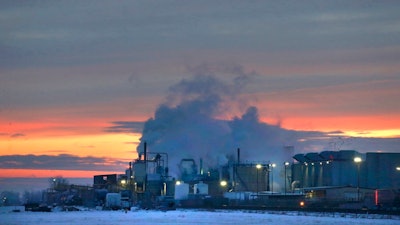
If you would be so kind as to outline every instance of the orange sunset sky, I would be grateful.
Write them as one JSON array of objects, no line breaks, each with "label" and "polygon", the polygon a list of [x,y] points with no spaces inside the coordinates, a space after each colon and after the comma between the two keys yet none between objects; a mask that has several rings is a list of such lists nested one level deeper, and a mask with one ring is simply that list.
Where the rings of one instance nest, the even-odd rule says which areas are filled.
[{"label": "orange sunset sky", "polygon": [[[242,115],[248,106],[256,106],[262,123],[277,124],[287,130],[331,132],[343,137],[374,138],[374,146],[368,151],[400,151],[395,145],[386,146],[388,140],[399,144],[400,132],[400,13],[400,2],[387,3],[358,1],[328,2],[310,1],[306,4],[295,1],[288,5],[277,1],[248,2],[244,1],[196,1],[180,2],[174,1],[77,1],[33,1],[28,4],[11,1],[1,1],[0,9],[0,178],[23,177],[47,177],[56,176],[89,178],[96,174],[109,173],[123,173],[129,162],[137,157],[136,149],[139,143],[144,122],[151,118],[159,105],[168,101],[167,95],[171,87],[182,80],[201,75],[210,75],[230,84],[240,74],[250,75],[245,88],[236,91],[238,101],[225,102],[226,106],[215,118],[226,120]],[[135,124],[129,129],[118,129],[116,124],[121,121]],[[355,149],[362,152],[366,149]]]}]

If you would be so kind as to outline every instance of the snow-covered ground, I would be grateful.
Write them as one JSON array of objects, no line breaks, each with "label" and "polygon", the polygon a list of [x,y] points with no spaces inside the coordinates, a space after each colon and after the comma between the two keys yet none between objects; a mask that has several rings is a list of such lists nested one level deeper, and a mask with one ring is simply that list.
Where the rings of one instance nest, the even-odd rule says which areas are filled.
[{"label": "snow-covered ground", "polygon": [[10,212],[15,208],[8,208],[8,210],[4,209],[0,210],[0,225],[34,225],[49,224],[72,225],[76,224],[95,225],[107,225],[111,224],[116,225],[136,224],[147,225],[161,224],[165,225],[172,224],[217,224],[215,225],[224,224],[249,224],[253,225],[262,224],[274,225],[291,224],[312,225],[316,224],[331,225],[343,224],[386,225],[400,224],[400,216],[369,215],[334,213],[325,214],[317,213],[291,212],[246,211],[240,211],[218,210],[214,211],[192,210],[180,210],[163,212],[161,211],[147,211],[143,210],[123,212],[124,211],[97,211],[93,210],[87,211],[63,212]]}]

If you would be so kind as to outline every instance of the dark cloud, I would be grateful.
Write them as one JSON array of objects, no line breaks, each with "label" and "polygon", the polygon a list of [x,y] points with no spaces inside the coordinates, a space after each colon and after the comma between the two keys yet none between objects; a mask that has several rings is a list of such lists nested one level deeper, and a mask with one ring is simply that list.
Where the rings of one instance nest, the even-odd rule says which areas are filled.
[{"label": "dark cloud", "polygon": [[[4,191],[11,190],[18,192],[23,193],[26,191],[38,191],[40,194],[44,190],[49,187],[49,178],[26,177],[22,178],[0,178],[0,192]],[[63,178],[66,179],[71,184],[80,185],[84,185],[91,186],[93,182],[93,178]]]},{"label": "dark cloud", "polygon": [[[305,66],[311,69],[319,65],[335,64],[338,71],[350,64],[358,75],[357,65],[372,65],[383,70],[377,74],[383,76],[384,71],[399,71],[391,67],[398,62],[400,33],[398,27],[400,4],[393,2],[342,1],[338,3],[310,1],[302,2],[259,1],[255,2],[229,0],[217,1],[189,1],[184,3],[177,1],[121,1],[117,3],[100,0],[79,2],[61,1],[45,1],[38,4],[2,2],[0,9],[1,18],[0,29],[0,48],[1,67],[24,68],[38,68],[42,70],[2,73],[0,85],[3,92],[0,104],[21,107],[54,106],[65,105],[72,102],[87,105],[94,102],[109,101],[122,97],[131,96],[134,89],[136,96],[149,96],[167,87],[173,74],[167,69],[182,67],[183,62],[217,61],[223,59],[269,67],[293,68]],[[270,79],[258,80],[258,91],[282,91],[324,86],[370,79],[367,75],[339,78],[325,68],[300,77],[296,72],[288,78],[278,74]],[[80,70],[86,66],[98,67],[102,65],[129,62],[130,66],[93,72]],[[211,67],[206,67],[232,74],[244,73],[240,65]],[[146,79],[130,75],[129,82],[114,83],[127,74],[140,74],[140,70],[151,69],[151,73],[146,71]],[[65,71],[42,71],[61,63],[66,66]],[[188,69],[199,74],[204,74],[205,65]],[[239,87],[249,80],[237,75],[236,83]],[[100,78],[104,72],[109,79]],[[132,89],[132,83],[139,87]],[[73,66],[81,69],[72,70]],[[157,81],[150,83],[147,79]]]},{"label": "dark cloud", "polygon": [[99,171],[119,171],[123,172],[124,167],[126,167],[126,162],[116,159],[111,158],[87,157],[81,157],[73,155],[65,154],[61,154],[56,156],[48,155],[8,155],[0,156],[0,168],[5,169],[36,169],[59,170],[76,170]]},{"label": "dark cloud", "polygon": [[10,136],[10,137],[15,138],[24,137],[25,135],[26,134],[19,133],[15,133],[11,135]]},{"label": "dark cloud", "polygon": [[353,47],[377,46],[398,44],[399,34],[397,27],[399,3],[388,3],[357,1],[337,3],[306,1],[307,3],[292,1],[288,3],[269,1],[260,1],[254,2],[226,0],[222,1],[183,2],[175,1],[162,2],[156,1],[120,1],[116,4],[108,1],[86,1],[82,2],[58,1],[47,1],[40,4],[32,4],[28,7],[23,4],[8,4],[0,9],[5,23],[0,23],[0,27],[8,34],[0,36],[2,43],[8,44],[0,47],[5,57],[1,63],[5,66],[27,64],[75,64],[100,62],[115,60],[151,58],[166,50],[178,50],[191,48],[244,49],[270,51],[293,49],[331,49]]},{"label": "dark cloud", "polygon": [[130,121],[116,121],[112,122],[113,126],[108,127],[104,130],[107,132],[118,133],[139,133],[142,131],[144,124],[144,122]]},{"label": "dark cloud", "polygon": [[0,136],[9,136],[11,138],[16,138],[25,137],[26,135],[22,133],[11,133],[13,134],[8,133],[0,132]]}]

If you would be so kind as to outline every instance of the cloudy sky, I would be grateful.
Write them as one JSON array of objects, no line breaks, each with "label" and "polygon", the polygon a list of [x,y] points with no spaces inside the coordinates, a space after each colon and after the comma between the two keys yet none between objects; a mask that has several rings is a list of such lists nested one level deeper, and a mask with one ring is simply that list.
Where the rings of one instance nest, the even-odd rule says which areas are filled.
[{"label": "cloudy sky", "polygon": [[[400,136],[400,15],[400,3],[396,1],[244,1],[229,0],[179,1],[175,0],[111,1],[23,1],[8,0],[0,2],[0,177],[42,177],[60,175],[75,177],[88,177],[100,172],[111,173],[125,168],[128,161],[136,158],[136,151],[144,122],[153,116],[160,104],[168,101],[167,97],[172,87],[182,81],[201,75],[212,75],[222,82],[230,82],[242,74],[252,78],[240,92],[240,103],[235,107],[228,107],[213,116],[221,120],[229,120],[244,113],[249,105],[257,107],[260,123],[274,124],[285,130],[331,132],[345,136],[369,138],[370,149],[355,149],[362,152],[367,150],[396,151]],[[302,150],[323,151],[324,146]]]}]

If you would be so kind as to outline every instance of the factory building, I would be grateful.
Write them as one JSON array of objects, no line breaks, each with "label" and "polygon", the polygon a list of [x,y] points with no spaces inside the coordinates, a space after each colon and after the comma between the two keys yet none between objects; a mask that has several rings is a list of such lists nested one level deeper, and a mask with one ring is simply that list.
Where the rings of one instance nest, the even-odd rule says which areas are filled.
[{"label": "factory building", "polygon": [[[354,202],[358,208],[362,205],[378,205],[385,201],[392,206],[400,188],[400,153],[368,153],[362,154],[354,150],[350,150],[314,152],[294,155],[292,163],[286,157],[284,162],[272,162],[267,159],[260,159],[265,161],[252,162],[240,160],[240,150],[237,151],[237,159],[229,161],[226,165],[203,169],[203,160],[199,159],[199,167],[196,163],[196,159],[183,158],[178,166],[180,174],[176,177],[171,177],[168,172],[168,155],[165,153],[147,152],[146,145],[144,151],[137,159],[130,163],[124,175],[99,175],[94,177],[94,187],[99,196],[104,196],[98,201],[107,203],[103,190],[108,189],[108,192],[119,192],[124,201],[146,208],[153,208],[162,205],[168,208],[173,208],[178,205],[192,207],[210,206],[215,207],[227,206],[260,205],[271,207],[298,207],[298,202],[303,202],[303,199],[307,199],[309,203],[317,204],[324,203],[323,207],[342,207],[344,203]],[[294,148],[284,148],[285,152],[293,152]]]},{"label": "factory building", "polygon": [[297,189],[313,187],[332,186],[344,186],[359,187],[375,189],[400,189],[400,153],[370,153],[362,154],[353,150],[342,150],[340,151],[324,151],[320,153],[314,153],[298,154],[293,157],[297,161],[292,166],[292,172],[293,188]]},{"label": "factory building", "polygon": [[343,150],[341,151],[326,151],[319,153],[314,153],[298,154],[293,157],[296,161],[292,166],[293,190],[298,190],[305,194],[308,204],[313,205],[318,208],[322,207],[335,208],[384,208],[388,209],[400,207],[400,153],[382,153],[378,152],[362,154],[353,150]]},{"label": "factory building", "polygon": [[352,150],[343,150],[341,151],[326,151],[319,153],[296,154],[293,158],[298,162],[292,165],[293,183],[292,182],[293,188],[301,188],[327,186],[356,186],[358,181],[357,177],[358,175],[357,170],[360,165],[354,162],[354,158],[358,157],[362,158],[361,154]]},{"label": "factory building", "polygon": [[269,180],[270,168],[268,164],[243,163],[241,164],[236,164],[234,168],[234,185],[235,183],[234,190],[237,192],[253,192],[268,191],[270,190],[269,185]]},{"label": "factory building", "polygon": [[365,165],[361,167],[366,177],[363,179],[361,179],[361,185],[369,188],[380,189],[400,189],[400,153],[375,153],[371,152],[366,154],[366,158]]},{"label": "factory building", "polygon": [[117,174],[105,174],[103,175],[95,175],[93,181],[93,187],[96,189],[106,189],[111,191],[116,189],[118,184],[117,179]]}]

